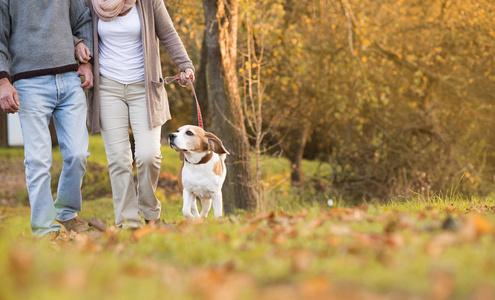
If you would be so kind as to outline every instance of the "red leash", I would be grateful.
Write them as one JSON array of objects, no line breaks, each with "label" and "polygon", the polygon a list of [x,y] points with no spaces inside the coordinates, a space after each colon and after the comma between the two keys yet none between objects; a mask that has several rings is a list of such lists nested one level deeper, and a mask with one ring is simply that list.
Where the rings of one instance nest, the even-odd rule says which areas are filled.
[{"label": "red leash", "polygon": [[180,75],[176,75],[172,77],[165,77],[165,83],[168,84],[172,83],[176,80],[179,85],[183,87],[187,87],[188,86],[192,89],[193,93],[196,102],[198,121],[198,125],[203,129],[204,129],[202,116],[201,113],[199,102],[192,82],[193,75],[190,76],[190,78],[187,78],[187,84],[183,85],[180,80]]}]

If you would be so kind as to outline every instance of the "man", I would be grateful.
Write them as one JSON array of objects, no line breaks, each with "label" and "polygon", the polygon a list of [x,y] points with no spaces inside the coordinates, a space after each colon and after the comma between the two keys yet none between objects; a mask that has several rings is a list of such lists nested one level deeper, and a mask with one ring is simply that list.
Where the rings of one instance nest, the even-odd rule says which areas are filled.
[{"label": "man", "polygon": [[[19,113],[24,143],[26,179],[31,208],[31,227],[34,236],[42,236],[49,233],[55,238],[62,227],[53,220],[61,224],[69,231],[81,232],[87,230],[87,225],[76,216],[82,207],[81,186],[88,155],[88,135],[86,125],[87,110],[84,90],[92,87],[91,63],[78,65],[74,57],[73,35],[83,40],[88,45],[92,45],[93,39],[90,13],[83,0],[52,1],[46,0],[0,0],[0,108],[7,113]],[[51,140],[49,130],[49,122],[53,115],[54,122],[63,159],[63,167],[59,182],[56,201],[53,200],[50,184],[51,150]],[[83,75],[86,79],[82,84],[79,75]]]}]

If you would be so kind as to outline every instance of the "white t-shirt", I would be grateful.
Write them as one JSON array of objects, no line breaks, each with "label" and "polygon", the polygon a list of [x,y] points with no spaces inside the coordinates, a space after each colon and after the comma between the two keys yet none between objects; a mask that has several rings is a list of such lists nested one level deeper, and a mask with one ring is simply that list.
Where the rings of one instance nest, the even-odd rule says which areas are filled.
[{"label": "white t-shirt", "polygon": [[145,80],[144,71],[144,59],[141,36],[141,25],[138,13],[135,4],[126,16],[117,17],[111,21],[107,22],[100,20],[98,22],[99,46],[99,54],[100,74],[109,79],[125,84],[130,84]]}]

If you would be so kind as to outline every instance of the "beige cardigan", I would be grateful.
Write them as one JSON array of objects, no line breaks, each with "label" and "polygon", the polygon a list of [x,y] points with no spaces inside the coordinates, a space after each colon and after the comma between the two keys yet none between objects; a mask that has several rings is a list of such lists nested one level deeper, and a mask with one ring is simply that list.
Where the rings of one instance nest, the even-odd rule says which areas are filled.
[{"label": "beige cardigan", "polygon": [[[162,125],[171,118],[166,90],[165,90],[160,59],[159,42],[162,43],[169,54],[172,60],[181,72],[188,68],[194,69],[193,65],[174,27],[171,19],[162,0],[137,0],[136,5],[139,15],[141,23],[141,35],[143,46],[145,74],[145,84],[147,107],[148,123],[150,130],[155,127]],[[88,91],[88,125],[91,133],[98,133],[101,129],[100,123],[99,82],[98,33],[97,28],[98,18],[94,11],[90,0],[86,0],[86,5],[90,7],[93,20],[94,48],[93,74],[94,74],[93,88]],[[172,76],[175,72],[170,70]]]}]

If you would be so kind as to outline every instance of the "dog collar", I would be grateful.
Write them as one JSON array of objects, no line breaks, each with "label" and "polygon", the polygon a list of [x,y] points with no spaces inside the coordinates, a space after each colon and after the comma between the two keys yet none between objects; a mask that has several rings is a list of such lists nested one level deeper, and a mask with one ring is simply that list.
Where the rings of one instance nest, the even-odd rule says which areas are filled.
[{"label": "dog collar", "polygon": [[197,163],[192,163],[188,161],[186,157],[184,157],[184,159],[187,163],[194,164],[194,165],[205,164],[211,159],[213,155],[213,151],[211,151],[206,155]]}]

